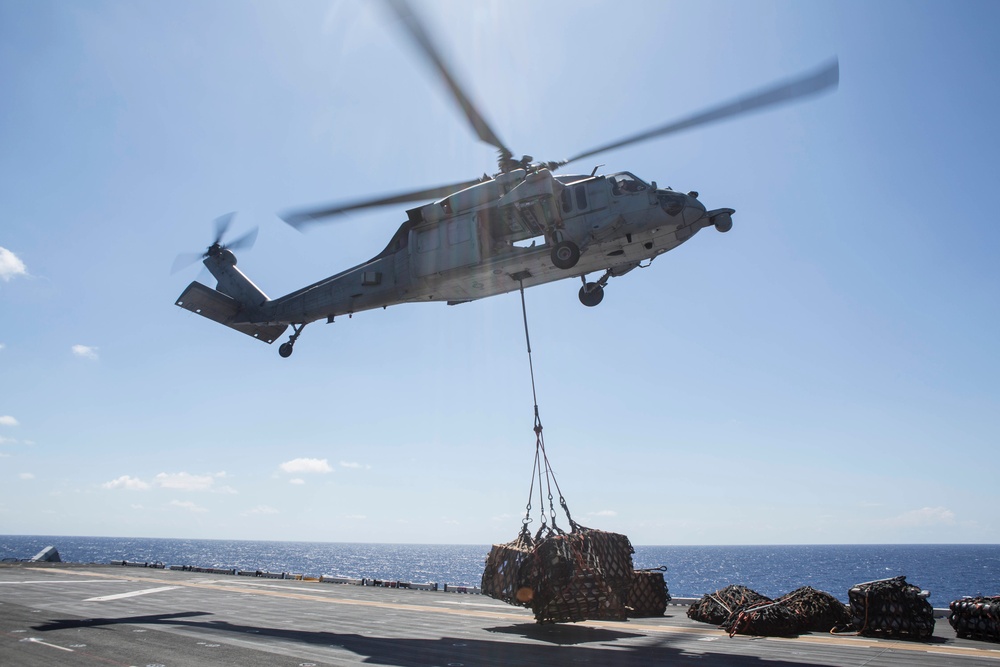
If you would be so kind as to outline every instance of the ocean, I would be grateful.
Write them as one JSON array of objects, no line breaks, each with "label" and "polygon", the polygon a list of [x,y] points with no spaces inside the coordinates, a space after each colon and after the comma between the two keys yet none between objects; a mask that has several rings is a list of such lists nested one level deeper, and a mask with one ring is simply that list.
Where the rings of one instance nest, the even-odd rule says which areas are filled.
[{"label": "ocean", "polygon": [[[849,587],[867,581],[905,575],[908,582],[930,591],[930,602],[936,607],[947,607],[950,602],[966,595],[1000,595],[1000,545],[790,545],[782,546],[636,546],[633,559],[636,568],[668,567],[665,577],[673,597],[698,597],[731,584],[741,584],[773,598],[805,585],[831,593],[846,603]],[[58,536],[0,536],[0,559],[29,559],[46,546],[55,546],[64,562],[103,563],[129,561],[281,572],[458,585],[479,585],[490,545],[438,545],[294,542]]]}]

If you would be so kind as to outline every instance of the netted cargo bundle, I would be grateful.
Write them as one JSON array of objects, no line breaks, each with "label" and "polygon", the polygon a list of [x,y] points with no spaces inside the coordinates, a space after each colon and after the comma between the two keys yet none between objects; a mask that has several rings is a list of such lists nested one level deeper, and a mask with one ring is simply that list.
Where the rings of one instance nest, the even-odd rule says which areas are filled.
[{"label": "netted cargo bundle", "polygon": [[721,625],[727,631],[731,637],[737,634],[761,636],[792,636],[798,634],[802,629],[801,619],[789,609],[777,602],[761,602],[756,604],[745,606],[735,610]]},{"label": "netted cargo bundle", "polygon": [[924,639],[931,636],[934,628],[934,610],[927,600],[928,593],[913,585],[906,583],[904,575],[894,578],[862,583],[848,590],[853,624],[861,635]]},{"label": "netted cargo bundle", "polygon": [[665,567],[651,569],[639,570],[634,571],[631,585],[628,590],[628,595],[626,599],[626,609],[628,617],[634,618],[663,616],[666,610],[666,606],[671,598],[664,577]]},{"label": "netted cargo bundle", "polygon": [[819,591],[809,586],[803,586],[781,597],[777,601],[800,619],[800,626],[803,631],[811,631],[828,632],[832,630],[843,630],[851,628],[851,617],[850,608],[827,592]]},{"label": "netted cargo bundle", "polygon": [[[531,587],[530,606],[538,623],[572,622],[590,619],[599,620],[626,620],[625,604],[627,591],[612,586],[605,577],[599,555],[593,548],[597,531],[587,530],[568,533],[552,533],[536,542],[527,571],[526,584]],[[616,544],[621,547],[628,542],[609,538],[602,545]],[[622,554],[604,553],[605,558],[622,558]],[[597,536],[598,542],[605,539]],[[627,555],[631,563],[631,553]]]},{"label": "netted cargo bundle", "polygon": [[574,534],[580,535],[584,541],[584,549],[588,551],[599,568],[606,582],[627,599],[627,592],[634,579],[634,567],[632,556],[634,549],[628,537],[622,534],[613,533],[574,525]]},{"label": "netted cargo bundle", "polygon": [[741,585],[730,585],[713,593],[704,595],[699,601],[692,604],[687,611],[688,617],[696,621],[718,625],[725,623],[733,613],[743,608],[764,602],[772,602],[769,598]]},{"label": "netted cargo bundle", "polygon": [[965,598],[950,602],[951,613],[948,619],[950,624],[955,630],[958,637],[965,637],[996,642],[1000,641],[1000,596],[985,597],[979,596]]},{"label": "netted cargo bundle", "polygon": [[[511,604],[530,607],[539,623],[571,622],[590,619],[627,620],[626,603],[633,576],[632,546],[627,536],[586,528],[574,522],[545,450],[542,426],[536,399],[534,431],[536,440],[535,454],[521,534],[513,542],[494,546],[488,556],[482,582],[482,593]],[[541,526],[532,538],[526,527],[531,522],[536,480]],[[556,528],[556,497],[572,530],[568,533]],[[522,305],[530,367],[530,347],[522,287]],[[534,378],[532,369],[532,386],[534,392]]]},{"label": "netted cargo bundle", "polygon": [[524,528],[515,540],[504,544],[493,545],[486,561],[481,584],[481,589],[483,594],[510,604],[525,607],[529,606],[533,592],[527,580],[524,565],[530,561],[534,542],[528,530]]},{"label": "netted cargo bundle", "polygon": [[572,577],[558,583],[541,588],[532,600],[531,606],[537,623],[551,623],[574,622],[586,620],[626,620],[627,616],[620,598],[604,580],[596,569],[591,567],[581,567],[575,571]]}]

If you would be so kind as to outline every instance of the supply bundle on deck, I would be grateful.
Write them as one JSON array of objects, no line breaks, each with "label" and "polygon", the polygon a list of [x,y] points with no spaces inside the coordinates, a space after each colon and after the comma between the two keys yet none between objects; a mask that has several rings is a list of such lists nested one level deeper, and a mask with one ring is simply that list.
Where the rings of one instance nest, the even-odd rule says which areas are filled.
[{"label": "supply bundle on deck", "polygon": [[904,576],[863,583],[853,587],[848,591],[853,623],[861,635],[913,638],[923,639],[932,636],[935,622],[933,608],[927,600],[929,593],[916,586],[907,584]]},{"label": "supply bundle on deck", "polygon": [[737,634],[764,636],[788,636],[811,630],[830,631],[849,627],[851,620],[847,607],[830,594],[805,586],[774,600],[744,586],[731,585],[705,596],[688,608],[687,615],[694,620],[718,625],[729,632],[730,636]]},{"label": "supply bundle on deck", "polygon": [[626,536],[587,528],[574,524],[571,533],[548,527],[544,536],[534,538],[525,529],[514,541],[493,547],[487,559],[482,582],[483,594],[512,604],[531,608],[538,623],[569,622],[591,619],[624,620],[628,617],[626,607],[633,573],[631,544]]},{"label": "supply bundle on deck", "polygon": [[[587,528],[573,521],[546,453],[535,387],[523,286],[521,295],[534,405],[535,454],[525,514],[520,532],[514,540],[493,546],[487,558],[481,585],[482,593],[510,604],[531,608],[538,623],[569,622],[587,620],[625,620],[630,617],[663,615],[669,597],[662,569],[635,571],[632,559],[633,547],[625,535]],[[536,490],[539,503],[540,527],[534,535],[528,530]],[[568,532],[556,526],[556,496],[570,526]]]},{"label": "supply bundle on deck", "polygon": [[996,642],[1000,641],[1000,596],[985,597],[981,596],[961,598],[950,603],[951,614],[948,619],[957,636]]}]

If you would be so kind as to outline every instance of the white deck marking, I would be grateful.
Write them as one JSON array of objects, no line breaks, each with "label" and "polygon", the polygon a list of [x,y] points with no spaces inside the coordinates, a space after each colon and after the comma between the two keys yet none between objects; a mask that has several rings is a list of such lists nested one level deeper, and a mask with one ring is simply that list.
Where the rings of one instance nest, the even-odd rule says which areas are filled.
[{"label": "white deck marking", "polygon": [[107,601],[126,598],[143,595],[171,590],[178,588],[180,586],[166,586],[155,588],[135,591],[124,593],[102,596],[87,599],[83,602],[102,601]]},{"label": "white deck marking", "polygon": [[40,644],[61,650],[69,652],[74,652],[74,650],[72,649],[45,642],[40,639],[36,638],[27,638],[21,641]]},{"label": "white deck marking", "polygon": [[6,581],[0,582],[0,585],[42,584],[48,584],[53,583],[57,584],[78,583],[102,583],[110,581],[129,581],[125,579],[100,579],[86,580],[76,579],[74,580],[49,580],[27,581]]}]

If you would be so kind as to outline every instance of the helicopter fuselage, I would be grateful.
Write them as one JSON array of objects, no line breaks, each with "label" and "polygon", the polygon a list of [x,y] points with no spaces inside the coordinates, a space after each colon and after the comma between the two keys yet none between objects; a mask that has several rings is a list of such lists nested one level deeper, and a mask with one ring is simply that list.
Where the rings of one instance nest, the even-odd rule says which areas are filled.
[{"label": "helicopter fuselage", "polygon": [[[529,173],[521,168],[473,186],[433,203],[412,210],[384,251],[370,260],[277,299],[268,299],[235,265],[235,256],[228,249],[203,260],[218,281],[216,291],[194,282],[178,300],[177,304],[270,343],[291,324],[296,333],[307,323],[403,303],[435,302],[462,303],[567,278],[583,278],[580,300],[589,306],[584,290],[602,290],[610,277],[620,276],[689,240],[699,230],[709,226],[728,232],[733,209],[707,211],[694,192],[685,194],[647,184],[626,171],[607,176],[554,176],[546,168]],[[598,282],[586,283],[587,274],[604,272]],[[560,263],[556,247],[573,249]]]}]

